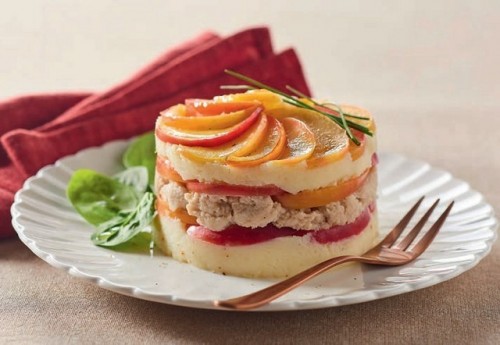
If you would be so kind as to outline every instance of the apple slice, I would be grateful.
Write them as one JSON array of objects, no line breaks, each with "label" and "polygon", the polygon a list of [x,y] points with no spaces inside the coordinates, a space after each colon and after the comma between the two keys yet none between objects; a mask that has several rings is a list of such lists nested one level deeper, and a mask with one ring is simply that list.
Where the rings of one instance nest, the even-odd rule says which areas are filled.
[{"label": "apple slice", "polygon": [[165,158],[159,155],[157,156],[156,165],[156,170],[159,175],[163,178],[168,180],[177,182],[184,183],[184,181],[180,175],[174,169],[170,164],[168,160]]},{"label": "apple slice", "polygon": [[282,106],[284,103],[281,97],[275,93],[269,91],[264,89],[258,89],[256,90],[251,90],[243,93],[239,93],[220,96],[217,96],[213,99],[218,102],[254,102],[256,101],[263,105],[266,110],[274,109]]},{"label": "apple slice", "polygon": [[306,124],[309,129],[313,132],[315,138],[316,144],[315,148],[311,156],[306,160],[308,167],[312,168],[331,163],[342,159],[348,152],[349,140],[344,130],[333,121],[327,117],[316,112],[306,109],[296,107],[285,103],[281,108],[272,110],[267,113],[279,119],[289,117],[293,117],[300,120]]},{"label": "apple slice", "polygon": [[286,134],[286,140],[287,140],[285,148],[279,160],[273,160],[272,164],[285,165],[295,164],[308,158],[313,154],[316,144],[316,140],[314,134],[305,123],[295,118],[289,117],[279,120],[282,124]]},{"label": "apple slice", "polygon": [[185,104],[188,117],[189,116],[196,116],[217,115],[225,113],[229,113],[256,107],[262,105],[258,100],[253,100],[251,99],[243,101],[220,100],[216,99],[212,100],[198,99],[186,99]]},{"label": "apple slice", "polygon": [[197,130],[214,130],[227,128],[235,125],[241,122],[252,114],[258,106],[253,106],[246,109],[228,113],[224,113],[220,115],[206,116],[179,116],[171,111],[162,112],[162,124],[178,129]]},{"label": "apple slice", "polygon": [[[346,117],[351,121],[358,124],[362,125],[366,127],[373,133],[376,131],[376,126],[372,114],[368,111],[362,108],[356,106],[348,105],[341,104],[342,111],[348,114],[361,117],[367,118],[368,120]],[[353,161],[358,159],[363,155],[366,145],[366,135],[358,130],[351,129],[352,132],[360,142],[359,146],[351,141],[349,149],[350,154]]]},{"label": "apple slice", "polygon": [[157,198],[156,203],[156,208],[159,214],[162,215],[167,216],[181,220],[183,223],[193,225],[198,225],[196,217],[193,216],[188,214],[186,210],[182,209],[178,209],[174,211],[170,210],[168,206],[167,202],[166,202],[160,198]]},{"label": "apple slice", "polygon": [[253,151],[261,142],[267,130],[268,121],[267,116],[261,114],[258,121],[244,133],[239,137],[220,146],[211,148],[201,147],[180,147],[179,152],[185,157],[193,161],[202,163],[211,162],[224,162],[228,156],[234,153],[241,152],[245,153]]},{"label": "apple slice", "polygon": [[240,156],[235,154],[230,155],[227,159],[228,163],[235,166],[255,166],[277,158],[281,155],[286,144],[286,134],[283,126],[279,121],[272,117],[266,115],[269,123],[265,136],[266,140],[260,142],[257,148],[248,155],[244,156]]},{"label": "apple slice", "polygon": [[[348,114],[346,117],[349,121],[362,125],[368,128],[372,133],[376,130],[375,123],[373,117],[370,112],[362,108],[355,106],[342,104],[338,106],[341,108],[343,113]],[[361,144],[357,145],[353,142],[349,140],[349,150],[352,160],[354,161],[361,157],[364,152],[366,144],[366,139],[365,134],[355,129],[351,128],[351,131]],[[331,114],[336,116],[340,116],[340,114],[337,107],[331,105],[325,104],[327,105],[318,108]],[[348,116],[351,115],[367,118],[366,119],[362,119]]]},{"label": "apple slice", "polygon": [[163,118],[160,119],[160,124],[156,130],[156,135],[161,141],[173,144],[179,144],[189,146],[197,146],[210,147],[222,145],[241,135],[255,123],[263,109],[262,107],[258,107],[253,111],[251,115],[241,122],[231,127],[217,130],[195,131],[180,130],[168,126],[163,123]]},{"label": "apple slice", "polygon": [[296,194],[286,194],[275,196],[276,200],[280,202],[285,208],[300,209],[324,206],[330,203],[342,200],[360,188],[365,181],[371,169],[367,169],[363,174],[335,185],[322,188],[315,190],[308,190],[300,192]]}]

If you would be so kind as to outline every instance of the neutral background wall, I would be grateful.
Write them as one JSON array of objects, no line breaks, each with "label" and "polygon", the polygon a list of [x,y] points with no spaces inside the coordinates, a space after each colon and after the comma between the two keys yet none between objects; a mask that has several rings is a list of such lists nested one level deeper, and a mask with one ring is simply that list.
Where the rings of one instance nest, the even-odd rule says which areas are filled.
[{"label": "neutral background wall", "polygon": [[418,107],[422,108],[471,106],[489,109],[499,103],[500,95],[500,44],[500,1],[433,0],[423,1],[353,1],[257,0],[247,1],[221,0],[217,1],[171,0],[132,1],[94,0],[20,0],[16,1],[0,0],[0,99],[29,92],[84,89],[100,90],[120,80],[171,45],[209,28],[226,35],[249,25],[267,24],[271,26],[277,48],[295,46],[300,54],[312,87],[317,95],[345,102],[360,103],[368,107]]}]

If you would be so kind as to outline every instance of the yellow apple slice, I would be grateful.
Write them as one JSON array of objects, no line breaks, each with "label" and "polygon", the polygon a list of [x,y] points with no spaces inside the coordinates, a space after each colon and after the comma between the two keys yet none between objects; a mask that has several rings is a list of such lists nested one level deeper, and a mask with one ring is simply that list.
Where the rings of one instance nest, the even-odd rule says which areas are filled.
[{"label": "yellow apple slice", "polygon": [[308,158],[313,154],[316,144],[316,142],[314,134],[304,122],[295,118],[289,117],[279,120],[284,128],[286,135],[286,145],[279,159],[272,161],[272,164],[285,165],[295,164]]},{"label": "yellow apple slice", "polygon": [[281,108],[268,111],[267,113],[279,119],[287,117],[292,117],[300,120],[306,124],[309,129],[313,132],[316,143],[315,148],[311,156],[306,160],[308,167],[314,168],[340,160],[348,153],[349,140],[344,130],[328,117],[311,110],[296,107],[285,103]]},{"label": "yellow apple slice", "polygon": [[263,105],[266,110],[274,109],[280,107],[284,104],[282,98],[278,95],[274,93],[264,89],[259,89],[255,90],[251,90],[244,93],[231,94],[222,96],[218,96],[213,99],[221,102],[243,102],[256,101]]},{"label": "yellow apple slice", "polygon": [[186,106],[183,104],[179,104],[172,106],[160,112],[160,115],[164,116],[173,117],[184,117],[188,116]]},{"label": "yellow apple slice", "polygon": [[269,115],[267,120],[269,124],[265,136],[266,140],[261,141],[256,149],[248,155],[244,156],[231,155],[227,158],[228,164],[236,166],[255,166],[277,158],[281,155],[286,144],[286,134],[283,126],[279,121]]},{"label": "yellow apple slice", "polygon": [[224,162],[229,155],[241,152],[251,152],[259,145],[267,131],[268,120],[267,116],[261,114],[257,122],[239,137],[231,141],[220,146],[208,148],[204,147],[189,147],[183,146],[179,147],[179,152],[185,157],[193,161],[202,163],[209,162]]},{"label": "yellow apple slice", "polygon": [[230,113],[250,108],[254,108],[262,105],[257,101],[233,102],[225,102],[216,100],[198,99],[186,99],[185,102],[186,108],[186,112],[188,116],[206,116],[219,115],[223,113]]},{"label": "yellow apple slice", "polygon": [[256,125],[255,125],[250,129],[245,141],[230,155],[239,156],[243,156],[247,155],[256,150],[260,143],[265,140],[265,136],[267,132],[267,129],[269,124],[268,117],[262,114],[261,117]]},{"label": "yellow apple slice", "polygon": [[287,144],[284,152],[276,163],[283,164],[296,163],[310,157],[313,153],[316,146],[316,140],[314,134],[308,126],[302,121],[292,117],[288,117],[280,120],[284,127],[287,138]]},{"label": "yellow apple slice", "polygon": [[365,181],[371,169],[367,169],[365,172],[358,176],[342,182],[338,184],[314,190],[308,190],[300,192],[296,194],[288,194],[290,193],[274,196],[285,208],[297,209],[310,208],[324,206],[330,203],[342,200],[360,188]]},{"label": "yellow apple slice", "polygon": [[[371,113],[365,109],[356,106],[350,105],[341,104],[339,105],[344,113],[347,114],[365,118],[367,119],[360,119],[353,117],[345,116],[350,121],[366,127],[373,133],[377,130],[375,124],[373,117]],[[355,129],[351,129],[353,135],[357,138],[361,145],[357,145],[351,141],[349,143],[349,150],[352,160],[354,161],[360,158],[363,154],[365,149],[366,143],[366,135],[363,133]],[[326,105],[337,114],[338,107]]]}]

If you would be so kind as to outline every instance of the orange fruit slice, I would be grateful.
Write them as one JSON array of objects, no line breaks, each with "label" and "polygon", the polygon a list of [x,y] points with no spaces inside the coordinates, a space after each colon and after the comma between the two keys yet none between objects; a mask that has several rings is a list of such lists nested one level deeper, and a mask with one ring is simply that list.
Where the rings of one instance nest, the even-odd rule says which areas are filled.
[{"label": "orange fruit slice", "polygon": [[193,216],[188,214],[186,210],[182,209],[178,209],[174,211],[170,210],[167,203],[163,200],[161,198],[157,198],[156,203],[156,208],[159,214],[162,215],[167,216],[181,220],[183,223],[191,225],[198,225],[196,217]]},{"label": "orange fruit slice", "polygon": [[156,170],[157,172],[162,178],[173,181],[183,183],[185,182],[179,174],[174,169],[166,158],[162,157],[159,155],[157,155],[156,166]]},{"label": "orange fruit slice", "polygon": [[333,186],[329,186],[315,190],[308,190],[300,192],[296,194],[283,194],[274,197],[285,207],[288,208],[297,209],[317,207],[324,206],[330,203],[342,200],[359,189],[366,179],[371,169],[367,169],[362,175],[350,179]]},{"label": "orange fruit slice", "polygon": [[284,127],[286,138],[286,145],[279,159],[272,161],[273,164],[286,165],[298,163],[310,157],[314,152],[316,145],[316,140],[314,134],[304,122],[295,118],[289,117],[279,120]]},{"label": "orange fruit slice", "polygon": [[261,164],[279,157],[286,145],[286,134],[283,126],[279,121],[272,117],[265,115],[263,115],[268,117],[267,121],[268,121],[267,133],[265,135],[266,140],[261,141],[256,149],[246,156],[241,156],[233,154],[227,158],[228,164],[239,166],[253,166]]},{"label": "orange fruit slice", "polygon": [[296,107],[285,103],[281,108],[272,110],[267,113],[279,119],[287,117],[292,117],[300,120],[306,124],[309,129],[313,132],[316,143],[315,148],[311,156],[306,160],[308,167],[312,168],[334,162],[343,158],[348,152],[349,140],[344,130],[332,120],[325,116],[311,110]]}]

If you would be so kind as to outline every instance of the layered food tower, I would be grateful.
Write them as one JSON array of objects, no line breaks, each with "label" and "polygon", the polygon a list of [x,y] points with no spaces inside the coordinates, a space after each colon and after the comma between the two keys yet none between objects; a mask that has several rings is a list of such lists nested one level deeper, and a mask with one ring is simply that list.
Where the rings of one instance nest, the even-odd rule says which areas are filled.
[{"label": "layered food tower", "polygon": [[[312,108],[297,107],[281,95],[265,90],[259,89],[246,92],[215,97],[211,100],[192,99],[163,111],[157,120],[156,133],[157,165],[155,187],[160,224],[155,231],[155,243],[167,254],[178,260],[218,273],[249,277],[284,277],[296,273],[328,258],[349,254],[362,254],[372,246],[377,236],[376,195],[376,155],[375,126],[369,111],[353,106],[331,106],[306,99],[300,101]],[[369,136],[351,127],[351,136],[325,113],[340,118],[342,114],[353,124],[360,124],[371,131]],[[310,109],[319,109],[322,113]]]}]

